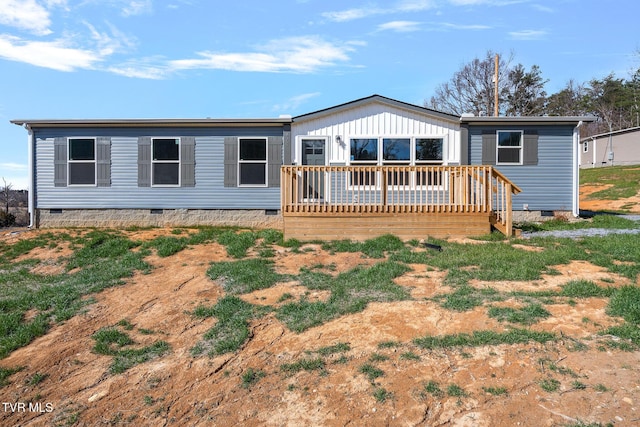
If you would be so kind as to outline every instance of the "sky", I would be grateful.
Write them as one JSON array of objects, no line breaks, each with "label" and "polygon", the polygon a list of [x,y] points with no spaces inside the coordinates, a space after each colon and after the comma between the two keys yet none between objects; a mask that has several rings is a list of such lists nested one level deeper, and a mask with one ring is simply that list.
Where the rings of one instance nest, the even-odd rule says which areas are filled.
[{"label": "sky", "polygon": [[465,64],[491,50],[526,66],[539,65],[549,94],[561,90],[570,79],[581,83],[613,73],[623,79],[640,66],[640,2],[633,0],[234,0],[0,0],[0,175],[16,189],[27,188],[27,130],[8,122],[13,119],[155,118],[267,118],[308,113],[375,94],[422,106],[433,94],[437,86],[447,81]]}]

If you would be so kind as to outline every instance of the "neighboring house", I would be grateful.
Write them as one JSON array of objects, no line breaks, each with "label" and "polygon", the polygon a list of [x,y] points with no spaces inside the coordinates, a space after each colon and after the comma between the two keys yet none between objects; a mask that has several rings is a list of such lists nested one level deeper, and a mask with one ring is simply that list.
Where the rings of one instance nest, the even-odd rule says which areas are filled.
[{"label": "neighboring house", "polygon": [[580,164],[580,168],[596,167],[618,165],[627,165],[640,164],[640,127],[635,127],[616,131],[604,133],[583,138],[581,142]]},{"label": "neighboring house", "polygon": [[220,224],[282,227],[284,221],[285,236],[305,239],[345,237],[345,227],[358,239],[391,231],[402,236],[472,234],[487,232],[492,224],[510,235],[511,220],[557,212],[578,213],[579,126],[590,118],[572,117],[503,118],[457,116],[375,95],[292,118],[262,119],[74,120],[12,120],[29,131],[30,185],[30,208],[33,226],[95,225],[99,226]]}]

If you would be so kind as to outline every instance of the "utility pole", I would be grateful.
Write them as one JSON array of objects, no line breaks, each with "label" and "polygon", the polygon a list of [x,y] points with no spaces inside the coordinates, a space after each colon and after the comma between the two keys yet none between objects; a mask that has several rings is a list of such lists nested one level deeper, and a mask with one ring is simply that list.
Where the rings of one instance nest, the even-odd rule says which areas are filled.
[{"label": "utility pole", "polygon": [[499,84],[498,80],[499,72],[499,55],[497,54],[495,55],[494,78],[494,115],[496,118],[499,114],[499,97],[498,90]]}]

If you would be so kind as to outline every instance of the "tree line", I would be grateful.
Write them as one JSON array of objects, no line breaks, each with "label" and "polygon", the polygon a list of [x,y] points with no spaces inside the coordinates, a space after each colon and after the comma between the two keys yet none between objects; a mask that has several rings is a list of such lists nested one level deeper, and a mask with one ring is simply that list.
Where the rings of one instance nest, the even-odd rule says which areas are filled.
[{"label": "tree line", "polygon": [[[594,116],[598,119],[587,127],[587,134],[595,134],[640,126],[640,68],[630,73],[629,78],[619,78],[612,73],[605,77],[581,83],[571,80],[557,93],[547,94],[545,87],[549,80],[544,78],[540,66],[534,65],[528,70],[521,64],[513,65],[513,54],[507,57],[499,54],[498,71],[498,84],[499,116]],[[457,115],[468,113],[478,116],[485,115],[493,115],[495,94],[495,53],[488,50],[483,58],[475,58],[453,74],[450,80],[437,86],[433,95],[424,105],[429,108]]]}]

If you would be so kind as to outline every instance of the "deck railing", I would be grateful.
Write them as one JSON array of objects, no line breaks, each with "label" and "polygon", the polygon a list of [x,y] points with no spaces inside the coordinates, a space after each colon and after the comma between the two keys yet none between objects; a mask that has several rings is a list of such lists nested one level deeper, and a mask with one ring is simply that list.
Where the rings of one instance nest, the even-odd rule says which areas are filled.
[{"label": "deck railing", "polygon": [[494,225],[504,233],[510,236],[512,228],[511,196],[521,190],[497,170],[490,166],[360,166],[283,166],[281,170],[281,194],[283,214],[308,215],[327,213],[482,213],[493,214]]}]

